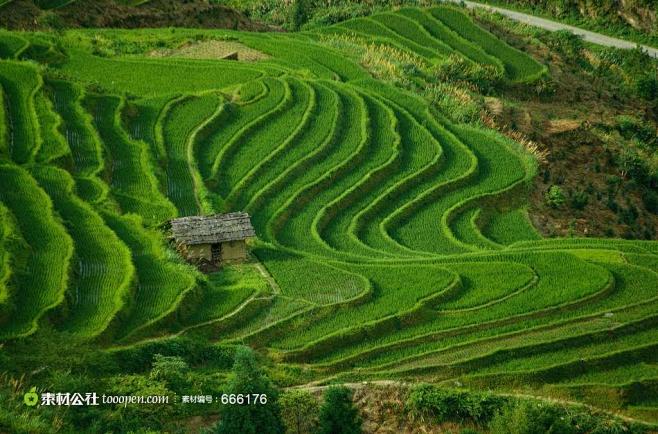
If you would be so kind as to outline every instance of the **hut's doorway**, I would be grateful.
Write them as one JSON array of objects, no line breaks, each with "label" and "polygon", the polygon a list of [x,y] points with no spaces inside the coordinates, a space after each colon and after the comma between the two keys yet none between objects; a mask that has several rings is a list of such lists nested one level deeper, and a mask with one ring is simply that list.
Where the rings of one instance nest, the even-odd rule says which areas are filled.
[{"label": "hut's doorway", "polygon": [[211,244],[211,257],[213,262],[220,262],[221,260],[221,243]]}]

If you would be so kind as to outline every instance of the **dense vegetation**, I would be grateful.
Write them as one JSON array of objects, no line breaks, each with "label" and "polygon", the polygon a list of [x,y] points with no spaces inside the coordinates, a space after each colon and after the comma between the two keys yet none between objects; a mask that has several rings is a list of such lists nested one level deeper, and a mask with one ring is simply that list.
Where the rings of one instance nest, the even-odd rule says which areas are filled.
[{"label": "dense vegetation", "polygon": [[[134,375],[146,372],[156,354],[186,358],[192,369],[201,366],[182,386],[226,388],[225,373],[231,365],[233,344],[246,343],[277,364],[275,381],[289,385],[315,380],[419,379],[501,390],[521,389],[611,407],[643,420],[656,421],[658,242],[588,238],[542,239],[527,218],[527,195],[538,165],[534,156],[519,144],[492,130],[456,122],[459,117],[413,92],[429,81],[441,93],[443,80],[457,77],[477,91],[496,85],[533,89],[547,79],[547,67],[481,28],[457,8],[440,6],[429,9],[408,8],[349,20],[307,32],[253,34],[234,31],[148,30],[67,31],[58,34],[0,32],[0,277],[0,338],[7,341],[0,367],[16,375],[30,365],[31,381],[50,380],[47,370],[72,369],[55,385],[81,385],[71,379],[79,369],[93,373],[113,392],[184,391],[179,380]],[[252,262],[205,276],[183,263],[167,246],[159,226],[172,217],[237,210],[249,211],[258,236]],[[175,43],[210,41],[238,42],[269,55],[259,62],[149,57],[146,53]],[[70,341],[72,356],[94,350],[84,369],[42,359],[46,372],[34,368],[29,349]],[[84,429],[124,430],[134,414],[124,408],[122,415],[97,419],[91,413],[76,421]],[[157,414],[141,419],[157,428]],[[262,278],[259,261],[274,279]],[[209,368],[221,373],[203,377]]]}]

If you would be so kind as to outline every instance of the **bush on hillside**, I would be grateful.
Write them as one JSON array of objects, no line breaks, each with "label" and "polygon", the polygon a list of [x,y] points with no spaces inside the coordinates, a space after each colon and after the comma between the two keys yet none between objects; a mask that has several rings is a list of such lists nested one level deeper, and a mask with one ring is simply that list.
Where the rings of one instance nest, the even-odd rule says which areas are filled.
[{"label": "bush on hillside", "polygon": [[407,406],[411,412],[420,416],[427,415],[434,417],[439,422],[471,422],[479,424],[487,424],[506,401],[504,398],[488,394],[475,393],[457,390],[439,388],[435,386],[425,384],[416,387],[411,392],[407,400]]},{"label": "bush on hillside", "polygon": [[575,434],[579,432],[572,424],[571,420],[563,417],[555,407],[549,406],[543,406],[538,403],[525,402],[518,404],[511,404],[495,415],[490,425],[492,434]]},{"label": "bush on hillside", "polygon": [[616,155],[616,164],[622,172],[641,185],[649,186],[655,174],[652,174],[645,158],[632,148],[625,148]]},{"label": "bush on hillside", "polygon": [[636,139],[648,144],[655,143],[658,139],[656,135],[655,129],[650,126],[650,125],[635,117],[627,115],[621,115],[616,118],[616,122],[615,129],[626,139]]},{"label": "bush on hillside", "polygon": [[318,428],[318,422],[319,404],[315,397],[308,392],[301,390],[294,390],[282,394],[280,401],[281,413],[287,434],[308,434],[315,433]]},{"label": "bush on hillside", "polygon": [[549,33],[546,37],[547,45],[554,50],[571,59],[575,59],[579,58],[584,48],[584,43],[581,37],[567,30],[561,30]]},{"label": "bush on hillside", "polygon": [[548,205],[553,208],[558,208],[562,206],[565,202],[566,198],[561,188],[556,185],[552,185],[549,189],[545,196],[545,199]]},{"label": "bush on hillside", "polygon": [[357,410],[354,406],[352,400],[352,391],[342,385],[341,387],[331,387],[324,392],[324,402],[321,408],[319,420],[320,424],[319,434],[360,434],[362,431],[361,426],[362,422]]},{"label": "bush on hillside", "polygon": [[255,404],[251,403],[222,405],[220,412],[220,421],[214,431],[219,434],[231,434],[235,433],[252,434],[279,434],[285,432],[281,418],[278,400],[278,392],[272,384],[270,380],[262,371],[252,350],[247,347],[240,347],[236,352],[232,375],[224,394],[261,394],[267,396],[267,404]]},{"label": "bush on hillside", "polygon": [[583,210],[587,205],[589,201],[589,197],[587,193],[581,190],[577,190],[572,193],[570,199],[571,207],[578,210]]},{"label": "bush on hillside", "polygon": [[655,75],[645,74],[637,80],[636,85],[636,89],[638,96],[644,99],[649,101],[654,100],[658,97],[658,79]]}]

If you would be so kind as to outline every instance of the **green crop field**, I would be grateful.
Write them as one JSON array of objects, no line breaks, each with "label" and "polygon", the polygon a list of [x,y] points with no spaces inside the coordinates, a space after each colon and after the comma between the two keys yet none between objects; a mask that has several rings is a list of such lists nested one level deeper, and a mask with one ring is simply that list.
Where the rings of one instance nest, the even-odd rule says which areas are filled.
[{"label": "green crop field", "polygon": [[[528,86],[549,75],[545,65],[480,27],[458,8],[441,6],[427,9],[409,7],[296,33],[251,33],[227,30],[68,30],[45,37],[32,33],[0,32],[0,340],[13,343],[48,329],[109,352],[188,335],[215,344],[246,343],[285,368],[288,385],[313,381],[394,379],[451,382],[504,391],[523,386],[526,393],[549,394],[553,391],[597,405],[596,396],[573,392],[574,385],[616,391],[636,381],[658,381],[656,346],[658,342],[658,242],[596,238],[542,238],[528,217],[529,196],[539,165],[532,154],[510,138],[483,126],[458,124],[412,92],[413,79],[405,89],[368,72],[365,60],[343,46],[362,43],[430,67],[452,58],[496,74],[510,87]],[[184,262],[167,241],[164,225],[174,217],[247,210],[258,237],[250,242],[251,262],[204,274]],[[131,45],[140,34],[152,41],[178,38],[186,43],[211,40],[237,42],[268,55],[256,61],[159,57]],[[647,420],[658,423],[658,399],[632,400]],[[110,55],[97,46],[131,46],[130,55]],[[67,1],[42,1],[44,8],[60,8]],[[54,62],[45,52],[65,53]]]}]

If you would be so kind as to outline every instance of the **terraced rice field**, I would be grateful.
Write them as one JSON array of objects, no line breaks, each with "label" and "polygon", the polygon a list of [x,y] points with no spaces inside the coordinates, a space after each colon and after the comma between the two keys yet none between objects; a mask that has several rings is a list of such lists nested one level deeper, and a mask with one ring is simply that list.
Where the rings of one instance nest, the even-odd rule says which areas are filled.
[{"label": "terraced rice field", "polygon": [[[519,145],[493,131],[451,123],[415,95],[374,79],[355,60],[322,42],[331,36],[347,34],[401,50],[428,63],[453,55],[497,69],[512,84],[530,83],[547,73],[544,66],[479,27],[458,9],[442,6],[427,10],[411,8],[352,20],[317,31],[291,35],[220,32],[271,56],[256,63],[139,57],[101,58],[68,46],[68,60],[43,70],[24,58],[25,44],[44,43],[34,35],[0,33],[0,225],[0,338],[18,338],[50,325],[84,338],[98,338],[109,347],[173,335],[198,334],[219,342],[246,342],[284,363],[307,366],[315,379],[417,378],[507,389],[522,384],[587,400],[594,398],[581,390],[628,390],[633,383],[655,384],[658,340],[658,242],[597,239],[542,239],[529,221],[524,202],[537,162]],[[206,277],[182,262],[168,247],[158,226],[174,216],[248,210],[258,235],[251,251],[274,279],[269,281],[254,264],[228,268]],[[650,415],[658,401],[651,396],[627,395],[629,405]]]}]

